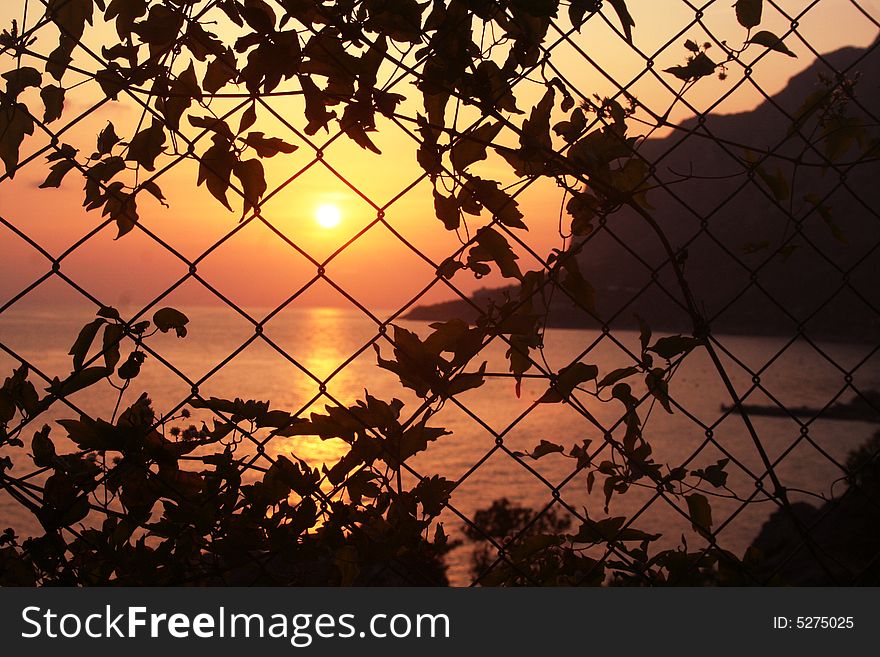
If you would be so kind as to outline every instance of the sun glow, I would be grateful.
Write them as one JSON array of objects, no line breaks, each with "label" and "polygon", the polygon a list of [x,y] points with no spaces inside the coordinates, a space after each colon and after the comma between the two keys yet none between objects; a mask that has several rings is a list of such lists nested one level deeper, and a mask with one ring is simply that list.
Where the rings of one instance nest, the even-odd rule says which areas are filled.
[{"label": "sun glow", "polygon": [[339,225],[341,221],[341,214],[339,208],[334,205],[325,204],[318,207],[315,212],[315,218],[317,222],[322,228],[331,229]]}]

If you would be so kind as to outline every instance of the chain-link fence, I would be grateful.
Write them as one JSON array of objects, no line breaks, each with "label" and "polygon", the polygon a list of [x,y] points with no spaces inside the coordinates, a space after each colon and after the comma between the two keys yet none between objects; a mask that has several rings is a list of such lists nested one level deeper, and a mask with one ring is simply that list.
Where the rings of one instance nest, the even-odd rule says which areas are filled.
[{"label": "chain-link fence", "polygon": [[[383,1],[309,3],[292,0],[22,0],[3,8],[2,214],[5,284],[0,343],[10,375],[2,395],[3,558],[9,583],[675,584],[876,583],[879,551],[875,427],[880,416],[878,258],[876,42],[877,12],[872,3],[851,1],[702,3]],[[291,209],[327,197],[318,237]],[[341,197],[364,222],[346,233],[338,227]],[[52,355],[58,341],[72,346],[69,374]],[[82,219],[74,204],[73,177],[85,183]],[[138,262],[125,242],[161,255]],[[134,280],[120,304],[113,278]],[[315,311],[314,303],[343,305],[344,311]],[[242,203],[240,220],[221,210]]]}]

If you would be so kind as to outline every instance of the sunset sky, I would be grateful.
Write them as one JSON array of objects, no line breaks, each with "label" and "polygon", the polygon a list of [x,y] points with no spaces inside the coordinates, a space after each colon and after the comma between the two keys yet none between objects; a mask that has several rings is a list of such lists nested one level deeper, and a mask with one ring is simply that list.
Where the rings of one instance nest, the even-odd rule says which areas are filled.
[{"label": "sunset sky", "polygon": [[[343,136],[326,148],[323,162],[314,163],[314,148],[293,134],[265,109],[259,109],[255,129],[297,145],[299,150],[264,161],[270,190],[302,170],[291,184],[264,204],[262,214],[275,228],[320,262],[376,218],[376,208],[349,188],[330,168],[357,187],[375,206],[384,207],[419,178],[415,141],[391,121],[378,117],[378,132],[371,136],[384,155],[363,150]],[[109,226],[63,261],[62,270],[107,304],[140,308],[185,274],[188,267],[138,229],[115,242],[115,227]],[[256,220],[199,263],[198,273],[232,300],[246,306],[276,306],[315,276],[316,267]],[[398,308],[433,280],[434,269],[405,246],[384,226],[376,225],[327,265],[327,275],[372,310]],[[55,256],[99,224],[99,215],[82,211],[82,178],[72,171],[60,190],[37,190],[48,170],[43,156],[0,185],[0,214]],[[171,207],[166,209],[145,194],[138,198],[142,226],[173,245],[185,258],[196,258],[236,226],[241,216],[241,199],[231,199],[234,212],[227,211],[202,187],[196,187],[197,164],[190,160],[179,164],[158,179]],[[385,209],[387,223],[438,264],[458,247],[460,239],[434,218],[430,182],[424,179]],[[849,45],[864,47],[876,38],[877,28],[848,1],[824,0],[801,20],[797,33],[821,53]],[[635,45],[650,56],[694,17],[682,1],[631,2]],[[601,20],[589,20],[575,40],[611,78],[627,83],[643,69],[643,61]],[[0,225],[0,304],[49,270],[48,260],[6,228]],[[557,226],[561,193],[549,182],[529,188],[518,200],[531,230],[523,239],[542,256],[560,243]],[[133,101],[121,95],[119,102],[107,102],[61,138],[87,156],[94,148],[96,134],[111,120],[122,138],[131,137],[141,113]],[[798,59],[778,55],[762,58],[751,78],[769,94],[777,93],[791,76],[811,64],[814,56],[793,34],[785,40]],[[571,44],[560,45],[553,60],[565,76],[582,91],[605,95],[617,91],[611,82],[577,54]],[[736,22],[728,0],[706,9],[705,24],[717,37],[739,44],[746,33]],[[730,66],[728,80],[703,79],[686,99],[701,111],[742,80],[741,68]],[[103,96],[93,80],[68,91],[64,117],[51,125],[56,131]],[[673,97],[654,77],[645,76],[629,90],[656,113],[664,112]],[[696,26],[675,37],[675,43],[657,57],[656,70],[684,63],[684,39],[702,42],[710,37]],[[48,304],[82,303],[60,280],[45,283],[27,298],[29,303]],[[747,111],[761,102],[761,93],[747,81],[714,111],[724,113]],[[349,302],[322,282],[305,293],[297,303],[306,306],[349,306]],[[305,124],[298,96],[268,100],[277,113],[299,127]],[[212,296],[191,280],[171,297],[181,304],[212,303]],[[500,159],[491,157],[478,168],[482,175],[510,184],[513,174]],[[398,111],[411,117],[422,109],[418,91],[404,78],[393,90],[411,97]],[[528,114],[543,88],[527,81],[515,88],[519,108]],[[98,49],[118,38],[111,26],[87,30],[86,42]],[[761,28],[784,33],[787,21],[768,5]],[[478,281],[464,271],[454,282],[465,291],[501,282],[494,277]],[[7,1],[0,9],[0,23],[6,28],[14,17],[21,21],[21,2]],[[46,54],[54,48],[58,32],[51,27],[41,30],[35,49]],[[47,142],[46,136],[37,134],[22,145],[22,160]],[[220,115],[241,100],[216,99],[211,108]],[[451,292],[441,283],[426,298],[432,301],[451,298]],[[94,71],[96,62],[78,50],[73,62]],[[878,0],[860,2],[871,15],[880,15]],[[670,117],[677,122],[691,115],[687,107],[678,107]],[[787,0],[778,3],[793,12],[810,3]],[[67,88],[86,78],[70,71],[63,81]],[[29,26],[40,15],[40,3],[30,2]],[[25,57],[21,63],[43,69],[39,61]],[[502,132],[501,143],[515,143],[515,136]],[[184,122],[183,133],[193,137],[198,131]],[[312,137],[318,147],[334,134]],[[523,270],[536,267],[521,253]],[[4,71],[12,67],[11,57],[3,56]],[[643,133],[649,128],[635,123],[633,133]],[[28,96],[31,107],[40,107],[38,98]],[[462,123],[476,117],[462,113]],[[553,121],[563,118],[557,106]],[[674,88],[678,82],[662,72]],[[385,79],[395,78],[389,66]]]}]

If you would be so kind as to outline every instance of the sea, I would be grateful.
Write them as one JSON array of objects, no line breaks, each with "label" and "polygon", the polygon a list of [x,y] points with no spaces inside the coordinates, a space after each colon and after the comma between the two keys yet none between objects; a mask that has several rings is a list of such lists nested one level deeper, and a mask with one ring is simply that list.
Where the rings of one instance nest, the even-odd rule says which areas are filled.
[{"label": "sea", "polygon": [[[611,516],[635,517],[633,527],[662,535],[658,547],[697,546],[706,544],[690,526],[684,501],[657,495],[653,488],[637,486],[613,498],[606,514],[600,478],[590,494],[584,471],[573,476],[575,461],[554,452],[536,460],[527,455],[543,440],[569,448],[589,439],[594,450],[603,445],[603,431],[567,403],[536,403],[548,387],[545,378],[525,378],[518,396],[505,359],[506,344],[496,339],[472,362],[471,372],[486,362],[486,382],[438,408],[428,424],[450,430],[409,462],[417,476],[439,475],[458,484],[441,519],[450,538],[462,538],[463,521],[500,498],[538,511],[552,503],[562,517],[571,517],[573,532],[578,525],[569,508],[596,520]],[[287,308],[268,319],[260,336],[247,316],[223,307],[179,307],[190,319],[186,338],[160,333],[147,340],[151,353],[122,400],[122,408],[147,391],[160,414],[180,408],[196,386],[200,396],[268,400],[273,408],[306,415],[337,403],[351,405],[368,394],[384,400],[401,399],[404,419],[416,412],[421,402],[391,373],[378,367],[374,344],[389,359],[393,349],[376,324],[389,316],[378,312],[372,318],[353,308]],[[710,488],[713,524],[720,545],[741,556],[778,505],[756,489],[755,478],[770,486],[757,448],[740,415],[721,410],[732,401],[714,365],[703,350],[694,350],[676,370],[669,384],[670,395],[680,406],[668,413],[658,404],[641,406],[644,435],[658,463],[702,469],[726,458],[730,492]],[[753,405],[822,408],[836,401],[848,402],[859,391],[880,390],[880,356],[875,345],[795,339],[790,337],[717,335],[717,349],[737,394]],[[759,440],[792,498],[818,504],[845,491],[843,466],[850,452],[866,442],[879,427],[869,422],[765,416],[752,417]],[[69,352],[80,327],[95,317],[91,308],[12,308],[0,314],[0,374],[5,377],[23,360],[33,365],[32,380],[66,376],[72,367]],[[633,363],[631,354],[639,351],[639,334],[613,330],[609,336],[585,330],[549,328],[537,360],[555,371],[577,360],[598,366],[601,375]],[[72,448],[57,420],[83,413],[110,419],[118,393],[104,382],[71,396],[69,408],[58,401],[24,431],[25,450],[3,450],[20,460],[12,474],[27,472],[23,457],[34,431],[49,424],[59,453]],[[292,455],[316,466],[331,466],[345,450],[341,441],[306,437],[272,439],[266,453]],[[23,536],[38,530],[29,514],[0,490],[0,529],[11,525]],[[577,393],[586,410],[606,429],[615,426],[624,410],[620,402]],[[446,556],[450,581],[457,585],[470,584],[473,544],[466,541]],[[428,322],[395,319],[393,323],[425,337],[432,331]],[[259,322],[269,311],[255,307],[244,312]],[[178,425],[208,419],[198,410],[191,419],[172,422]],[[607,446],[595,460],[612,459]],[[250,454],[253,448],[246,440],[238,449]]]}]

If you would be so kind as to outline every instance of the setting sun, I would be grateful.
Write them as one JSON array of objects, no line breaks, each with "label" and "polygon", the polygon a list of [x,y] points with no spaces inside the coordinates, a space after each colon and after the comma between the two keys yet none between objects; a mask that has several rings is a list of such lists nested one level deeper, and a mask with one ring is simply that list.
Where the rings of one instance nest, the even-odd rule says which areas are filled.
[{"label": "setting sun", "polygon": [[318,224],[323,228],[328,229],[333,228],[339,225],[341,220],[341,214],[338,207],[324,204],[318,207],[315,213],[315,218]]}]

